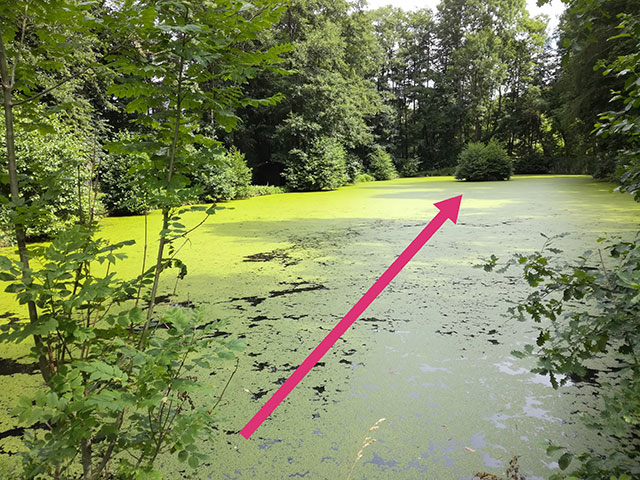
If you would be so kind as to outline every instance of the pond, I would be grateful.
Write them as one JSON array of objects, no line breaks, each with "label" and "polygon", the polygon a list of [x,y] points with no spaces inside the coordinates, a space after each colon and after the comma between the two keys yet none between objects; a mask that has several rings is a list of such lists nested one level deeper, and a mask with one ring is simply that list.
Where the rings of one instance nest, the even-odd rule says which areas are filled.
[{"label": "pond", "polygon": [[[581,450],[604,442],[582,426],[575,413],[590,408],[597,399],[593,386],[575,383],[554,391],[546,378],[529,373],[533,361],[513,358],[509,352],[534,340],[534,327],[505,316],[508,307],[528,293],[515,270],[506,275],[490,274],[473,267],[492,254],[503,258],[542,247],[544,235],[569,234],[556,243],[570,260],[595,244],[596,239],[606,232],[631,237],[637,229],[640,210],[630,197],[609,192],[613,186],[584,177],[517,177],[508,182],[460,183],[448,177],[408,179],[362,184],[330,192],[284,194],[231,202],[195,232],[179,254],[190,270],[170,301],[202,306],[207,320],[229,319],[220,336],[245,337],[248,347],[218,409],[216,441],[205,446],[213,458],[199,469],[194,478],[293,478],[360,479],[471,478],[475,472],[503,473],[511,458],[517,454],[522,471],[531,479],[546,478],[558,467],[545,453],[547,439]],[[460,194],[464,195],[457,225],[447,222],[248,441],[237,433],[437,212],[432,203]],[[18,390],[37,387],[37,378],[21,355],[25,347],[2,346],[0,453],[13,451],[18,441],[7,411]],[[114,241],[134,237],[139,244],[129,249],[130,259],[120,267],[122,278],[139,273],[144,231],[141,217],[105,218],[101,235]],[[197,401],[213,404],[235,367],[231,361],[212,371],[198,374],[215,388],[213,397],[201,395]],[[169,478],[179,478],[182,466],[164,458],[163,469]],[[19,311],[10,298],[0,296],[0,313]],[[172,294],[176,280],[167,277],[162,294]],[[376,438],[356,461],[366,436]],[[149,216],[151,233],[157,231],[159,215]],[[198,222],[194,213],[185,223]]]}]

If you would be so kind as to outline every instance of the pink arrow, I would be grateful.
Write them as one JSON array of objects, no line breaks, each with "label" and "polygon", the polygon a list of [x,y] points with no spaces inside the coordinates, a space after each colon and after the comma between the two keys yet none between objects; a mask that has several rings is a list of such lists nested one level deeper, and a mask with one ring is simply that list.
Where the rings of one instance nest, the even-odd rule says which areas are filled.
[{"label": "pink arrow", "polygon": [[455,225],[458,217],[462,196],[460,195],[434,204],[440,211],[419,234],[351,309],[291,375],[243,428],[239,433],[248,440],[255,431],[288,395],[345,332],[416,254],[440,228],[449,218]]}]

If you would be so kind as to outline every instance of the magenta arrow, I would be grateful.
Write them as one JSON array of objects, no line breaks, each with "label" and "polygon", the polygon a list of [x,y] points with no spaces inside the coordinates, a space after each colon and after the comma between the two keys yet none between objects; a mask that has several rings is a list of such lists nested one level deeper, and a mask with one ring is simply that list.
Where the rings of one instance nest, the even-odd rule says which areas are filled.
[{"label": "magenta arrow", "polygon": [[434,204],[440,211],[370,288],[292,374],[243,428],[239,433],[248,440],[255,431],[288,395],[345,332],[416,254],[449,218],[455,225],[457,221],[462,195],[460,195]]}]

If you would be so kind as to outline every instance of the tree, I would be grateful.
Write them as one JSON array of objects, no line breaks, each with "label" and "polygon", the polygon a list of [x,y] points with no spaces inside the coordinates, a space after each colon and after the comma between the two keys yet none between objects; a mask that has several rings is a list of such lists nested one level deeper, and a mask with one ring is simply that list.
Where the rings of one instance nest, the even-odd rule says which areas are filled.
[{"label": "tree", "polygon": [[322,0],[310,1],[295,0],[272,30],[261,37],[260,41],[267,45],[290,42],[293,50],[286,55],[288,68],[296,73],[285,78],[279,78],[267,72],[250,84],[250,93],[267,96],[280,91],[285,99],[278,107],[265,111],[238,112],[244,122],[229,141],[247,154],[248,163],[253,166],[257,179],[274,183],[282,182],[280,176],[292,155],[300,159],[297,154],[289,154],[293,150],[310,152],[315,142],[323,137],[334,138],[350,153],[364,159],[374,141],[374,137],[370,120],[382,110],[383,106],[372,79],[377,68],[378,48],[372,33],[369,14],[355,3]]},{"label": "tree", "polygon": [[[28,305],[31,323],[4,324],[0,337],[5,341],[23,341],[33,336],[45,384],[44,390],[20,401],[18,412],[23,423],[47,425],[47,434],[31,437],[25,457],[23,476],[94,479],[112,476],[119,478],[159,477],[153,466],[159,454],[170,451],[195,469],[204,457],[193,444],[198,436],[207,430],[212,411],[194,406],[189,393],[202,385],[186,373],[197,365],[208,366],[205,350],[220,358],[231,358],[242,342],[218,342],[206,333],[217,325],[203,326],[201,316],[176,309],[155,314],[156,299],[162,273],[170,267],[178,268],[179,279],[188,272],[176,255],[189,230],[180,223],[181,204],[190,197],[186,172],[201,165],[219,143],[199,132],[199,122],[205,111],[229,131],[238,121],[229,108],[273,103],[275,99],[254,100],[244,96],[240,85],[262,68],[277,68],[279,47],[260,52],[247,48],[261,31],[275,21],[282,10],[278,3],[266,0],[250,3],[233,0],[208,2],[184,1],[123,1],[101,6],[60,2],[37,2],[21,4],[7,14],[0,38],[0,73],[3,85],[8,167],[20,261],[0,256],[1,279],[10,282],[7,290],[16,294],[20,303]],[[15,107],[33,100],[52,101],[45,96],[90,70],[107,70],[119,81],[109,88],[112,95],[127,99],[127,108],[141,131],[111,148],[122,154],[133,152],[134,168],[151,192],[150,204],[162,209],[163,217],[156,263],[132,280],[122,281],[111,268],[124,256],[118,249],[133,242],[109,244],[96,237],[96,227],[93,216],[56,236],[48,246],[27,250],[24,233],[25,206],[16,172],[13,114]],[[39,84],[38,72],[49,68],[49,59],[71,60],[74,53],[61,39],[60,17],[88,43],[99,34],[107,48],[75,73]],[[19,64],[27,55],[35,64],[29,69]],[[30,37],[27,27],[37,30],[37,40]],[[31,259],[36,257],[39,268],[28,267]]]}]

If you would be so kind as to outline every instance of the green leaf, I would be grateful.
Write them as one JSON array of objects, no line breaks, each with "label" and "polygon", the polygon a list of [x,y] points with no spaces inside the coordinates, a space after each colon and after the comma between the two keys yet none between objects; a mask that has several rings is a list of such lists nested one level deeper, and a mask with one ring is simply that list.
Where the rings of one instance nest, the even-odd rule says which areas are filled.
[{"label": "green leaf", "polygon": [[188,463],[191,468],[195,469],[199,467],[200,462],[198,457],[194,455],[191,455],[189,458]]},{"label": "green leaf", "polygon": [[571,462],[573,458],[573,454],[566,452],[559,458],[558,463],[560,469],[562,470],[566,470]]}]

